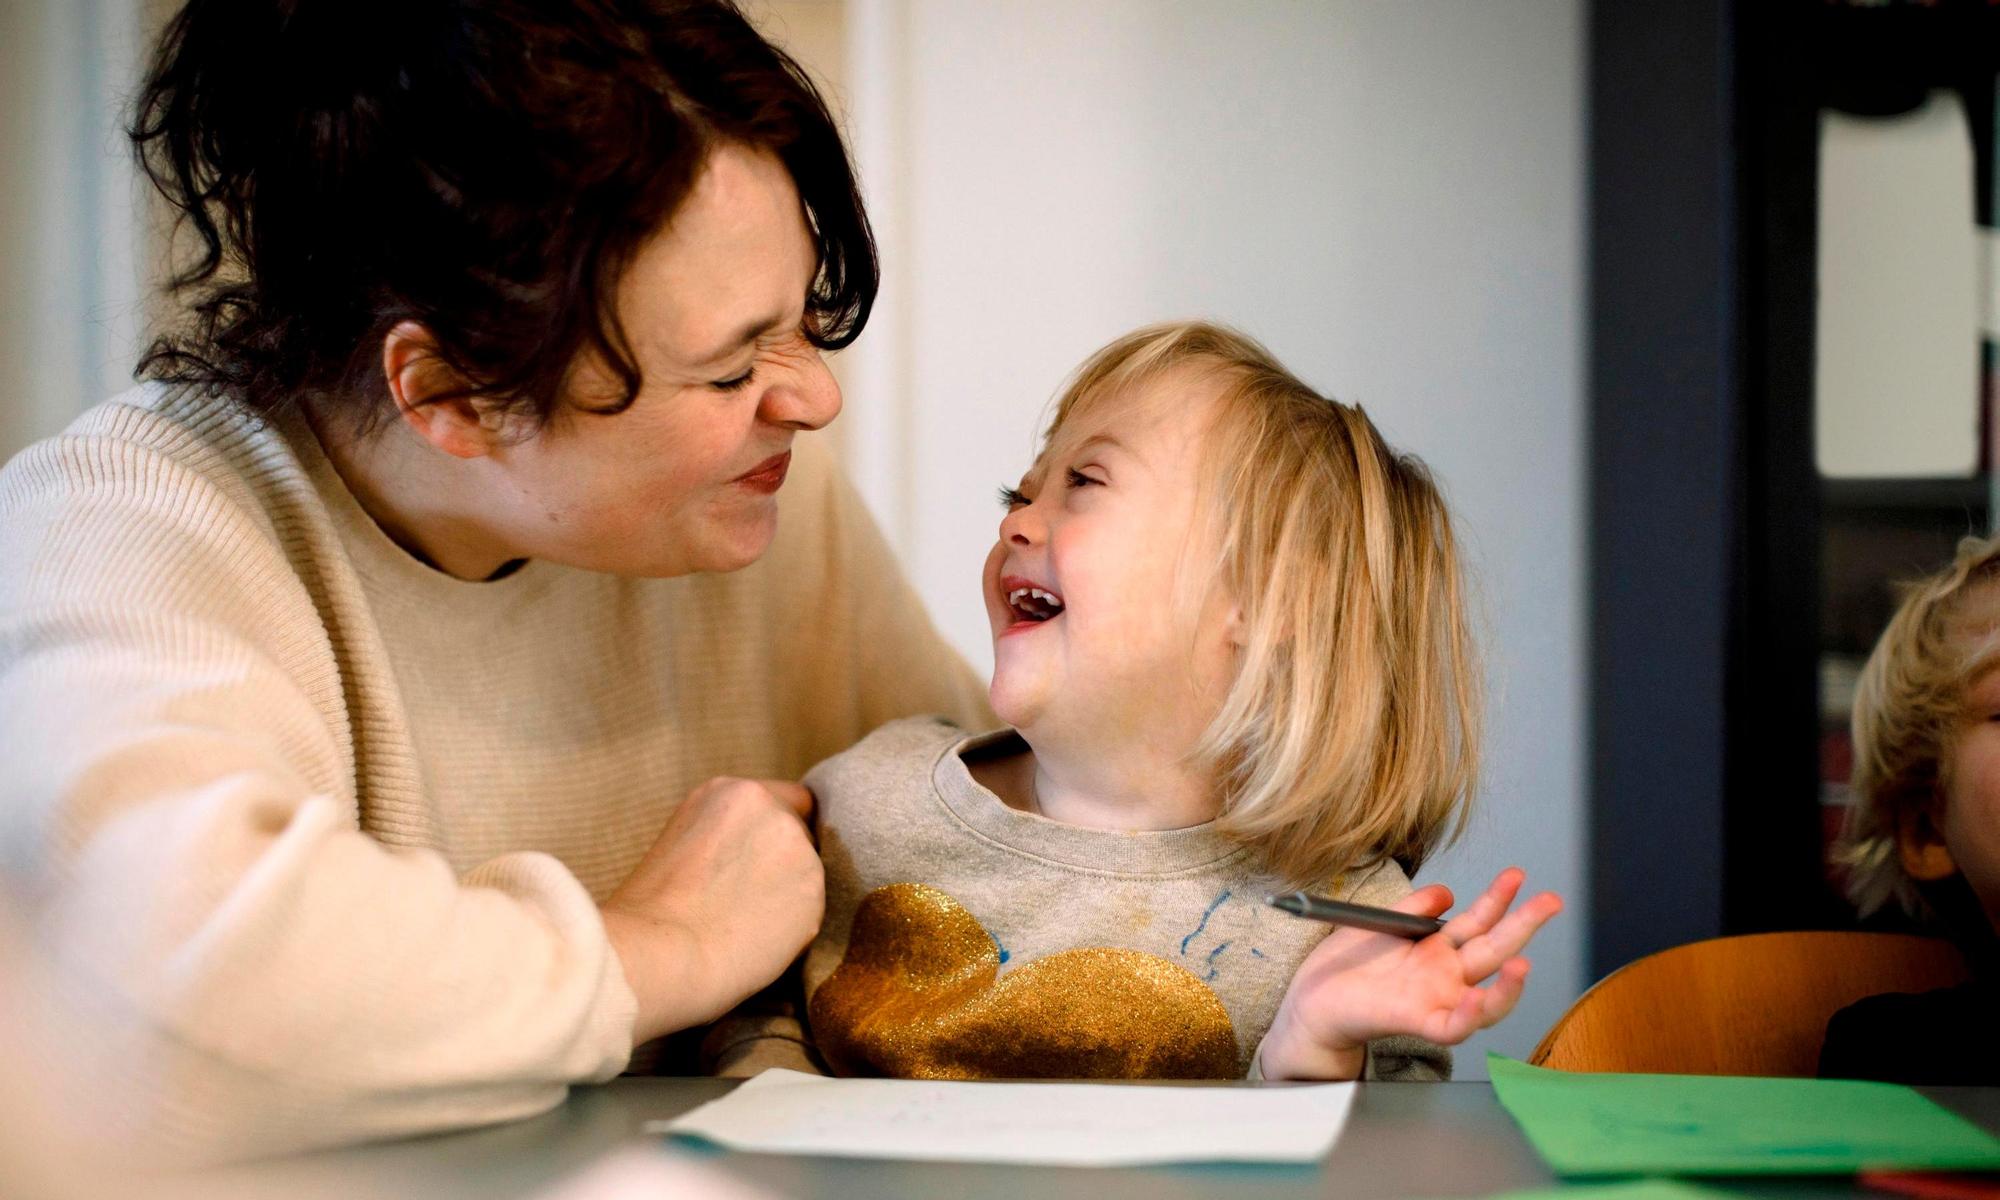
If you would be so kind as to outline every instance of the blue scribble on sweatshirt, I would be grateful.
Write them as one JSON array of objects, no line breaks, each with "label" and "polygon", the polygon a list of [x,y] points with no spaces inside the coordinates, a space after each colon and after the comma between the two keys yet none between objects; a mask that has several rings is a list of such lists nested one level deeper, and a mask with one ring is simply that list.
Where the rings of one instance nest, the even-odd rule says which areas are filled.
[{"label": "blue scribble on sweatshirt", "polygon": [[1230,889],[1224,889],[1205,909],[1197,926],[1181,940],[1180,954],[1185,958],[1190,943],[1204,931],[1212,916],[1231,896]]}]

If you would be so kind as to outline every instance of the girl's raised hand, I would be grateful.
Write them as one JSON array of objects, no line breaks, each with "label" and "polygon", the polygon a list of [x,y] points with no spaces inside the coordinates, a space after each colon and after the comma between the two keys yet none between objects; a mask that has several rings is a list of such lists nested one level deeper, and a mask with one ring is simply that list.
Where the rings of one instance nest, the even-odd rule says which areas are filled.
[{"label": "girl's raised hand", "polygon": [[[1530,969],[1520,953],[1540,927],[1563,907],[1556,893],[1541,893],[1509,913],[1525,876],[1519,868],[1507,868],[1471,906],[1448,922],[1440,932],[1418,941],[1348,928],[1336,929],[1303,961],[1258,1052],[1265,1078],[1353,1079],[1360,1075],[1369,1039],[1399,1034],[1414,1035],[1442,1045],[1452,1045],[1504,1018],[1517,1004]],[[1446,887],[1434,885],[1415,891],[1393,906],[1400,911],[1435,917],[1449,910],[1453,897]]]}]

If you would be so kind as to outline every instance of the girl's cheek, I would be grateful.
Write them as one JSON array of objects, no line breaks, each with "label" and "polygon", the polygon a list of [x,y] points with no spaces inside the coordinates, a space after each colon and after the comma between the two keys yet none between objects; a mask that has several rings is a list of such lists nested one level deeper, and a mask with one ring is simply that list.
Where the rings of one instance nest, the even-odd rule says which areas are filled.
[{"label": "girl's cheek", "polygon": [[1055,577],[1055,582],[1065,597],[1089,574],[1089,555],[1081,551],[1079,538],[1065,526],[1058,524],[1047,529],[1046,536],[1046,555]]}]

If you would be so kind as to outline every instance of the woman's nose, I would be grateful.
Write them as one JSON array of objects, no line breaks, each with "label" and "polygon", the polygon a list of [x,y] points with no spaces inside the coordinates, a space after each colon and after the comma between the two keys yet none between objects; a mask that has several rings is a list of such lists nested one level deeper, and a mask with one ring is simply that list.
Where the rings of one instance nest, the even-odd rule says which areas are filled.
[{"label": "woman's nose", "polygon": [[842,398],[838,384],[818,351],[810,348],[781,376],[773,380],[763,395],[760,405],[764,421],[800,430],[819,429],[830,423],[842,409]]}]

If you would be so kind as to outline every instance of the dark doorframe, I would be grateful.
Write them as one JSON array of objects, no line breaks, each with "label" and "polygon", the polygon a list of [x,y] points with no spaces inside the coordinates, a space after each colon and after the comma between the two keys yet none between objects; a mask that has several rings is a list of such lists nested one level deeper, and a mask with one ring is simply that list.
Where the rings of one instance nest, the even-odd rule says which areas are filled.
[{"label": "dark doorframe", "polygon": [[1590,232],[1589,272],[1590,744],[1591,977],[1665,946],[1718,935],[1723,927],[1726,654],[1730,629],[1731,560],[1740,510],[1734,479],[1741,402],[1736,353],[1736,246],[1727,234],[1736,205],[1733,52],[1726,0],[1684,0],[1662,4],[1593,0],[1588,41]]}]

